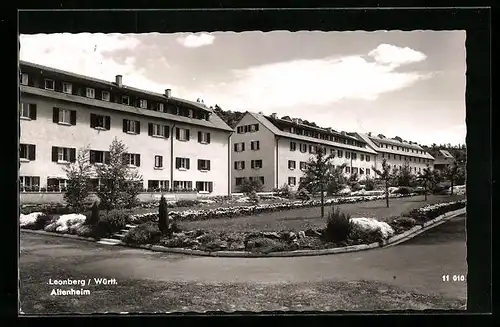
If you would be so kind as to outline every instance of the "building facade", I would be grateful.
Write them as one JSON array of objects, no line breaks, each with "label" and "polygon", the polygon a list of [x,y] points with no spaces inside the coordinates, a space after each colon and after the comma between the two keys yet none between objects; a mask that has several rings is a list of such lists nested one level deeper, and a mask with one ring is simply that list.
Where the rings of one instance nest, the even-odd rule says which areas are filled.
[{"label": "building facade", "polygon": [[434,157],[427,152],[420,146],[413,142],[408,142],[398,138],[387,138],[382,135],[375,136],[370,134],[355,133],[359,140],[363,140],[367,143],[369,147],[378,153],[377,169],[381,170],[381,165],[384,159],[390,165],[392,169],[401,169],[405,163],[407,163],[412,173],[415,174],[421,173],[423,169],[429,164],[432,169],[434,161]]},{"label": "building facade", "polygon": [[456,160],[450,152],[446,150],[438,150],[433,153],[435,158],[434,165],[434,169],[441,170],[441,171],[445,169],[454,163],[455,163]]},{"label": "building facade", "polygon": [[[89,161],[95,166],[109,161],[109,146],[115,137],[124,142],[127,148],[126,159],[130,167],[136,167],[142,176],[143,190],[148,191],[195,191],[202,194],[227,195],[230,191],[230,140],[233,130],[203,104],[173,97],[169,88],[162,94],[145,91],[126,86],[122,82],[122,76],[117,75],[113,83],[26,62],[20,62],[20,191],[42,191],[61,190],[66,185],[66,175],[62,167],[75,161],[79,149],[89,146]],[[100,181],[93,179],[94,185],[99,185]]]},{"label": "building facade", "polygon": [[346,176],[356,173],[361,181],[368,176],[374,177],[372,167],[377,165],[377,153],[368,146],[366,142],[346,133],[313,126],[299,119],[280,119],[274,114],[267,116],[260,113],[247,112],[239,122],[236,127],[235,133],[231,139],[232,155],[232,192],[239,192],[238,188],[245,179],[258,179],[264,184],[264,191],[268,191],[286,184],[296,191],[303,176],[306,162],[315,155],[317,149],[321,147],[326,150],[326,154],[335,154],[333,161],[334,165],[339,166],[345,164],[344,172]]}]

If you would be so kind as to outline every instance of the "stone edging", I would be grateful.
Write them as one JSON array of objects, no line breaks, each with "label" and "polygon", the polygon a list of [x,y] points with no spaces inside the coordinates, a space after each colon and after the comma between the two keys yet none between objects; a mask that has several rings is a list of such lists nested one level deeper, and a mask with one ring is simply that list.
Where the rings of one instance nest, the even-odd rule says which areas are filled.
[{"label": "stone edging", "polygon": [[[116,245],[134,248],[146,249],[156,252],[162,252],[201,256],[222,257],[235,257],[239,258],[254,257],[284,257],[313,256],[326,255],[359,251],[377,248],[390,247],[406,241],[459,215],[466,213],[466,208],[462,208],[457,210],[448,212],[425,223],[414,227],[401,234],[396,235],[381,243],[362,244],[336,248],[313,250],[300,250],[281,252],[273,252],[266,254],[243,251],[219,251],[209,252],[205,251],[181,248],[171,248],[155,245],[131,245],[120,241]],[[22,229],[20,231],[36,234],[46,235],[95,242],[100,241],[93,238],[81,237],[76,235],[60,234],[36,230]]]}]

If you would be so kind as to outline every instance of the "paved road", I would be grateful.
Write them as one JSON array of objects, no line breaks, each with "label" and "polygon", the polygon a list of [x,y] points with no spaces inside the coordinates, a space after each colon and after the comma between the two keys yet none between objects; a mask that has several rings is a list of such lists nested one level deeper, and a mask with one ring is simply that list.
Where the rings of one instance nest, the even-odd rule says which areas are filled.
[{"label": "paved road", "polygon": [[[142,250],[111,246],[62,238],[21,233],[21,255],[20,260],[21,282],[31,280],[35,277],[23,275],[23,267],[30,271],[41,271],[49,264],[58,272],[57,267],[76,278],[80,275],[102,277],[158,281],[214,283],[235,282],[258,283],[262,284],[288,282],[339,281],[376,281],[425,294],[442,295],[451,298],[466,299],[466,282],[442,282],[442,275],[466,274],[465,216],[458,217],[403,244],[389,248],[326,256],[282,258],[222,258],[189,256],[173,254],[158,253]],[[58,275],[50,278],[66,278],[66,276]]]}]

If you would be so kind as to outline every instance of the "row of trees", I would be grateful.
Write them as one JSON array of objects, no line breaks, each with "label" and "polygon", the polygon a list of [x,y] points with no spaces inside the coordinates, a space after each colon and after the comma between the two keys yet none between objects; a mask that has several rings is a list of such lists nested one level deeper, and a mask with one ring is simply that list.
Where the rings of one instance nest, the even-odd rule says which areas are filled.
[{"label": "row of trees", "polygon": [[64,168],[67,175],[67,185],[64,197],[65,201],[72,207],[81,212],[85,209],[85,203],[93,187],[90,180],[94,177],[103,182],[96,190],[96,194],[100,202],[100,206],[108,211],[115,208],[131,208],[137,204],[137,196],[142,190],[142,176],[138,173],[137,169],[129,166],[127,160],[127,148],[123,142],[115,138],[109,147],[109,159],[103,164],[94,166],[90,162],[90,151],[88,146],[79,150],[75,162]]}]

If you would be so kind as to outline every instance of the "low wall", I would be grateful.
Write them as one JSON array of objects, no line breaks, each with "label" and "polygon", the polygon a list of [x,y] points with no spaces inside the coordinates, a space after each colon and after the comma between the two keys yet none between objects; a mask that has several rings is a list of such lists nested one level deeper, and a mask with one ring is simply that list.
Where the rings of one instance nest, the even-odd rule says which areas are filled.
[{"label": "low wall", "polygon": [[[20,204],[30,204],[65,203],[64,198],[64,193],[56,192],[30,192],[24,193],[20,193]],[[166,200],[195,200],[202,197],[207,196],[203,194],[191,193],[164,193]],[[148,202],[155,201],[160,199],[162,194],[160,193],[152,193],[146,192],[139,194],[138,198],[140,202]],[[95,193],[91,193],[89,197],[89,203],[98,199]]]}]

